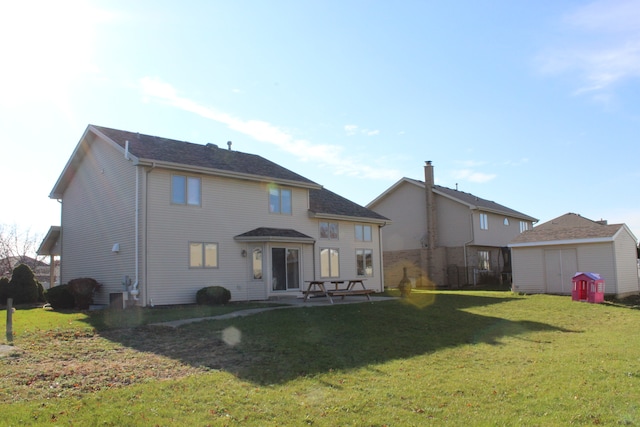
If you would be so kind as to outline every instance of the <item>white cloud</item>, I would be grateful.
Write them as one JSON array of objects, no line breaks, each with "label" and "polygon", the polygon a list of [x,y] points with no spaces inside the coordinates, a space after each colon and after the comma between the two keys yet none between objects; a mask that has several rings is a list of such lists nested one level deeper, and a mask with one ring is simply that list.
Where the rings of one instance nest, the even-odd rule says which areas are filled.
[{"label": "white cloud", "polygon": [[356,125],[346,125],[345,124],[344,129],[347,135],[349,135],[349,136],[357,134],[358,126]]},{"label": "white cloud", "polygon": [[[158,102],[193,113],[223,124],[236,131],[262,142],[273,144],[282,150],[295,156],[302,161],[317,161],[321,166],[331,168],[334,174],[351,176],[372,179],[396,179],[402,174],[398,171],[382,168],[378,168],[366,165],[361,159],[350,157],[341,146],[326,144],[315,144],[307,140],[297,139],[291,134],[268,122],[260,120],[245,120],[200,104],[183,96],[171,85],[157,78],[145,77],[139,80],[140,89],[146,100]],[[353,125],[347,125],[344,130],[357,132],[359,126]]]},{"label": "white cloud", "polygon": [[575,10],[564,18],[563,29],[567,34],[570,41],[560,46],[549,49],[538,57],[541,71],[552,74],[577,73],[580,83],[574,94],[594,93],[600,100],[605,99],[598,93],[609,89],[618,83],[630,79],[640,78],[640,3],[636,0],[603,0],[592,2]]},{"label": "white cloud", "polygon": [[611,33],[634,31],[640,30],[640,9],[637,0],[600,0],[588,4],[578,9],[573,13],[566,17],[566,21],[572,25],[590,30]]},{"label": "white cloud", "polygon": [[346,131],[347,136],[353,136],[359,134],[361,134],[367,136],[375,136],[381,133],[380,132],[379,130],[372,130],[364,128],[365,129],[360,129],[359,126],[350,124],[351,125],[345,125],[344,127],[345,133]]},{"label": "white cloud", "polygon": [[452,176],[456,179],[460,180],[464,180],[477,183],[485,183],[490,181],[496,178],[497,174],[488,174],[480,172],[475,171],[472,169],[460,169],[452,171]]}]

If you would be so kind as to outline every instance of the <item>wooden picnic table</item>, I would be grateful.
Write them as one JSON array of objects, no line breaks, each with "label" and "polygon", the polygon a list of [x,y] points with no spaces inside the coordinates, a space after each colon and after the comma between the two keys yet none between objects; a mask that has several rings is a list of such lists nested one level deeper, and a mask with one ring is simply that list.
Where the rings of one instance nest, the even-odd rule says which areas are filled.
[{"label": "wooden picnic table", "polygon": [[[375,293],[375,291],[371,289],[367,289],[364,284],[365,279],[351,279],[347,280],[333,280],[329,281],[335,286],[335,289],[327,289],[325,286],[325,281],[319,280],[307,281],[308,285],[307,290],[303,292],[304,294],[304,301],[306,302],[309,297],[313,295],[318,296],[323,295],[333,304],[332,296],[340,296],[343,301],[345,296],[360,295],[366,296],[368,301],[370,301],[370,294]],[[346,281],[347,283],[346,288],[340,288]],[[361,289],[356,289],[356,285],[360,285]]]},{"label": "wooden picnic table", "polygon": [[304,297],[303,301],[306,302],[309,296],[323,295],[328,298],[332,305],[333,301],[331,297],[327,292],[326,288],[324,284],[326,282],[319,280],[313,280],[311,281],[307,281],[308,285],[307,290],[302,293],[304,293]]},{"label": "wooden picnic table", "polygon": [[[338,289],[336,284],[336,290],[327,291],[332,296],[341,296],[343,300],[345,296],[360,295],[365,295],[370,302],[370,294],[374,293],[375,291],[371,289],[367,289],[364,284],[365,279],[349,279],[347,287],[344,289]],[[362,289],[356,289],[356,285],[360,285]]]}]

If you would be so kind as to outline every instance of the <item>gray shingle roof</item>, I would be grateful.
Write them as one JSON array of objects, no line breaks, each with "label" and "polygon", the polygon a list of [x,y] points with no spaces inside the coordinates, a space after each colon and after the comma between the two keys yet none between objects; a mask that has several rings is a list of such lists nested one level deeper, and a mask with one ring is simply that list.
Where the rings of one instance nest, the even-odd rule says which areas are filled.
[{"label": "gray shingle roof", "polygon": [[514,239],[510,244],[519,244],[541,242],[595,239],[612,238],[619,231],[623,224],[616,224],[606,225],[583,217],[577,214],[571,213],[566,214],[539,225],[530,230],[523,232]]},{"label": "gray shingle roof", "polygon": [[93,125],[91,126],[125,149],[126,141],[129,141],[129,153],[142,160],[160,161],[224,171],[292,181],[307,184],[318,184],[296,173],[260,156],[231,150],[218,148],[212,144],[204,145],[136,133]]},{"label": "gray shingle roof", "polygon": [[[513,217],[520,218],[536,222],[537,219],[525,214],[500,204],[493,201],[481,198],[472,194],[438,185],[434,185],[434,191],[468,205],[479,209],[502,214]],[[424,187],[425,183],[423,181],[407,178],[406,179]]]},{"label": "gray shingle roof", "polygon": [[316,214],[322,214],[373,219],[383,221],[388,221],[388,219],[343,197],[323,188],[318,184],[263,157],[231,150],[218,148],[210,144],[204,145],[136,133],[98,126],[89,125],[125,149],[126,141],[129,141],[128,149],[131,154],[141,160],[158,161],[236,173],[252,175],[269,178],[297,182],[310,188],[310,211]]},{"label": "gray shingle roof", "polygon": [[235,237],[235,239],[240,240],[273,239],[281,240],[284,239],[310,241],[314,241],[314,238],[292,229],[285,229],[264,227],[260,227],[241,234]]},{"label": "gray shingle roof", "polygon": [[509,216],[525,218],[536,221],[538,220],[525,214],[500,204],[490,200],[480,198],[472,194],[449,188],[436,185],[435,184],[434,189],[449,196],[459,200],[465,203],[476,207],[482,210],[485,210],[502,213]]},{"label": "gray shingle roof", "polygon": [[325,214],[342,216],[368,218],[384,221],[389,221],[389,219],[381,215],[376,212],[359,205],[335,193],[323,188],[324,189],[309,189],[310,206],[309,210],[316,214]]}]

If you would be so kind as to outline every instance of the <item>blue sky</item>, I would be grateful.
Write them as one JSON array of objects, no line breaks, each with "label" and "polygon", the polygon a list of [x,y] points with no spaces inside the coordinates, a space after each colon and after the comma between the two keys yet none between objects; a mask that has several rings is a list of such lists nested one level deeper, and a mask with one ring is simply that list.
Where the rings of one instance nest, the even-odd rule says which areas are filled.
[{"label": "blue sky", "polygon": [[495,201],[544,221],[571,212],[613,223],[625,222],[640,238],[640,145],[638,141],[640,114],[640,3],[636,0],[562,1],[297,1],[30,1],[0,4],[0,141],[4,200],[0,222],[44,235],[50,225],[60,224],[59,204],[47,197],[88,123],[222,147],[230,140],[235,150],[262,155],[364,206],[403,176],[422,180],[424,160],[434,161],[436,183]]}]

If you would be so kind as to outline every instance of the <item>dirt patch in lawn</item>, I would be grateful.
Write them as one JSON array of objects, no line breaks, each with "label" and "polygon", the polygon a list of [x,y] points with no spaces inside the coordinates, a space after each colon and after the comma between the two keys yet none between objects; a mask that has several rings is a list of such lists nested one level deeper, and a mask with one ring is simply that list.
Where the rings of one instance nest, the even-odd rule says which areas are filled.
[{"label": "dirt patch in lawn", "polygon": [[43,331],[20,337],[20,347],[12,347],[0,361],[0,378],[3,385],[0,395],[0,403],[9,403],[18,401],[78,396],[106,389],[123,387],[143,382],[181,378],[213,369],[222,369],[242,362],[242,357],[222,340],[219,333],[197,337],[185,336],[185,331],[162,327],[139,327],[107,331],[99,334],[91,331]]}]

